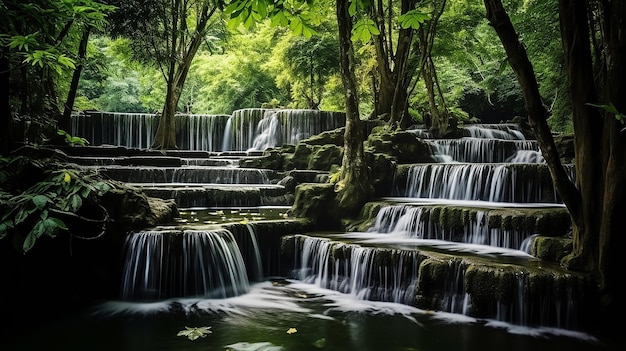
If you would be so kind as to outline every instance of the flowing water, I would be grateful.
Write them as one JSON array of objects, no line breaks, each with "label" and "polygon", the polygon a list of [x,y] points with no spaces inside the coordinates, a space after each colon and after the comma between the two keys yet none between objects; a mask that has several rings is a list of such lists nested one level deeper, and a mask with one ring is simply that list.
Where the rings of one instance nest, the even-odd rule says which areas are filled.
[{"label": "flowing water", "polygon": [[[173,189],[191,189],[205,200],[183,207],[180,218],[170,225],[129,234],[126,243],[119,298],[98,303],[88,309],[69,316],[52,319],[56,322],[22,329],[10,339],[6,350],[362,350],[418,350],[422,351],[459,350],[607,351],[619,349],[577,329],[574,323],[579,302],[566,288],[560,296],[531,296],[526,289],[526,267],[550,266],[529,255],[524,249],[536,231],[528,228],[507,229],[488,227],[493,211],[507,208],[517,210],[562,208],[560,201],[543,175],[527,178],[529,166],[536,170],[545,167],[535,142],[527,140],[513,124],[466,127],[466,137],[456,140],[428,140],[440,163],[408,165],[403,177],[396,178],[393,192],[367,232],[333,233],[307,233],[295,230],[287,236],[260,228],[265,223],[290,220],[286,207],[264,208],[257,205],[205,206],[213,183],[223,186],[272,186],[270,176],[259,170],[225,171],[238,167],[186,157],[182,168],[140,170],[132,176],[109,160],[90,160],[103,171],[147,189],[168,181]],[[205,150],[257,150],[296,141],[313,132],[308,119],[279,123],[281,116],[259,109],[249,109],[220,120],[224,127],[203,127],[203,133],[212,128],[221,130],[222,140],[188,141],[188,145]],[[464,284],[468,260],[479,259],[520,267],[514,287],[514,301],[494,301],[488,317],[476,317],[471,314],[473,301]],[[431,309],[415,308],[421,269],[445,261],[446,281]],[[467,222],[455,228],[442,228],[435,218],[443,205],[465,207]],[[279,259],[293,262],[289,268],[276,269],[276,251],[292,248]],[[146,147],[151,140],[131,133],[134,147]],[[141,115],[141,131],[151,129],[150,117]],[[197,331],[199,338],[192,340],[178,332]],[[415,130],[415,134],[428,138],[427,131]],[[101,136],[102,144],[115,144]]]}]

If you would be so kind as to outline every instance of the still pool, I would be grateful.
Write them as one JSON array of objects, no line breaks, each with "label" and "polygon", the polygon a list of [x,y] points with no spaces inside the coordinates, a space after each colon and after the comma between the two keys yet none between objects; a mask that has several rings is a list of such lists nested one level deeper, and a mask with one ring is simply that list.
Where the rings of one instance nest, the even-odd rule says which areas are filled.
[{"label": "still pool", "polygon": [[[278,279],[254,284],[246,295],[225,299],[175,299],[142,303],[115,301],[104,302],[75,316],[60,319],[51,324],[31,328],[25,325],[3,342],[2,350],[74,350],[141,351],[145,350],[184,351],[206,350],[257,351],[317,350],[392,351],[491,351],[553,351],[557,350],[578,351],[612,351],[617,349],[588,334],[560,329],[521,327],[495,321],[477,319],[455,314],[426,311],[400,304],[359,300],[352,296],[291,280]],[[194,340],[181,331],[199,332]]]}]

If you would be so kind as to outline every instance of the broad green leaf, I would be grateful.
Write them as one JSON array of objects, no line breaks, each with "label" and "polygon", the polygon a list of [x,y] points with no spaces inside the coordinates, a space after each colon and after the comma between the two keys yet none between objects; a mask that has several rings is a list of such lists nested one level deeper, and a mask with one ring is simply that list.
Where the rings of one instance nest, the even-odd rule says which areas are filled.
[{"label": "broad green leaf", "polygon": [[407,12],[399,16],[398,20],[402,28],[405,29],[411,28],[414,29],[419,29],[420,25],[430,18],[429,15],[418,11],[414,9]]},{"label": "broad green leaf", "polygon": [[357,6],[357,2],[353,0],[352,2],[351,0],[348,10],[348,12],[351,17],[355,15],[356,13]]},{"label": "broad green leaf", "polygon": [[14,222],[16,224],[22,223],[29,215],[35,211],[35,208],[31,209],[25,208],[21,208],[17,213]]},{"label": "broad green leaf", "polygon": [[35,204],[36,208],[40,210],[46,206],[46,205],[50,200],[47,196],[43,195],[35,195],[32,199],[33,203]]},{"label": "broad green leaf", "polygon": [[59,228],[56,221],[51,218],[48,218],[42,221],[43,232],[42,230],[42,235],[46,235],[50,237],[55,237],[57,232],[58,232]]},{"label": "broad green leaf", "polygon": [[68,230],[68,229],[65,223],[61,220],[57,218],[51,217],[50,216],[49,220],[53,221],[55,224],[57,228],[64,230]]},{"label": "broad green leaf", "polygon": [[29,251],[34,245],[36,241],[44,232],[44,227],[43,222],[44,221],[40,220],[34,226],[26,237],[23,243],[22,247],[24,251],[25,252]]},{"label": "broad green leaf", "polygon": [[270,17],[272,27],[273,26],[286,26],[289,22],[286,16],[283,12],[277,12],[276,14]]},{"label": "broad green leaf", "polygon": [[380,32],[376,25],[374,21],[370,19],[362,19],[357,22],[354,27],[351,39],[353,41],[361,41],[365,43],[369,42],[373,34],[374,35],[379,35]]},{"label": "broad green leaf", "polygon": [[70,197],[69,202],[69,209],[71,212],[75,212],[79,210],[82,205],[82,199],[79,195],[75,194],[74,194]]},{"label": "broad green leaf", "polygon": [[303,24],[300,18],[296,17],[292,19],[292,20],[289,27],[293,31],[295,35],[301,35],[302,33],[303,28]]},{"label": "broad green leaf", "polygon": [[95,189],[99,191],[100,195],[101,195],[105,193],[111,189],[111,186],[108,184],[104,182],[98,182],[93,185]]},{"label": "broad green leaf", "polygon": [[4,238],[8,232],[8,230],[13,228],[13,222],[10,220],[9,220],[1,223],[0,224],[0,239]]}]

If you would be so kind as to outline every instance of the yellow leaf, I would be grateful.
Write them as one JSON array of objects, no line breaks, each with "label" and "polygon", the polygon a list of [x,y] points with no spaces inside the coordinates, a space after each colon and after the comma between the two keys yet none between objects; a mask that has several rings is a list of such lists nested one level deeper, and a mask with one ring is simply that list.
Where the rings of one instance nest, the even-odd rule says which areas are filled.
[{"label": "yellow leaf", "polygon": [[71,181],[71,177],[70,174],[66,172],[64,175],[64,182],[68,183],[68,185]]},{"label": "yellow leaf", "polygon": [[295,328],[289,328],[287,332],[289,334],[293,334],[297,332],[297,329]]},{"label": "yellow leaf", "polygon": [[239,222],[242,224],[244,224],[244,225],[248,223],[248,222],[247,218],[243,218],[243,220]]}]

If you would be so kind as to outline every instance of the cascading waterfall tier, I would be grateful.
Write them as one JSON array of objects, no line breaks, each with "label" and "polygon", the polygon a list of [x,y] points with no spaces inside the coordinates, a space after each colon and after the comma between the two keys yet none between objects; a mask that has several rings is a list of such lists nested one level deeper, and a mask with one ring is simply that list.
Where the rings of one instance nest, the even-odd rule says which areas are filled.
[{"label": "cascading waterfall tier", "polygon": [[398,250],[387,250],[383,258],[380,251],[375,248],[346,244],[324,238],[318,238],[303,236],[292,237],[296,249],[295,277],[304,282],[314,284],[320,287],[330,289],[349,294],[359,299],[396,302],[406,304],[413,304],[415,287],[418,266],[421,259],[417,252]]},{"label": "cascading waterfall tier", "polygon": [[390,301],[413,305],[417,307],[509,322],[520,325],[535,325],[576,328],[576,312],[584,301],[587,283],[582,275],[564,272],[561,268],[545,266],[532,257],[517,254],[489,252],[490,264],[486,265],[479,250],[472,253],[452,255],[436,251],[441,242],[421,241],[408,241],[396,244],[378,241],[374,244],[362,241],[353,236],[339,234],[330,238],[315,237],[303,235],[288,236],[283,239],[283,246],[292,247],[297,260],[293,276],[306,282],[352,295],[359,299]]},{"label": "cascading waterfall tier", "polygon": [[435,158],[445,162],[486,163],[506,162],[515,163],[543,163],[544,161],[539,151],[537,142],[533,140],[507,140],[495,139],[473,138],[466,137],[458,139],[425,139],[425,142],[431,145]]},{"label": "cascading waterfall tier", "polygon": [[231,232],[224,229],[207,231],[191,230],[169,232],[165,231],[146,231],[129,234],[126,243],[121,295],[124,300],[146,300],[165,299],[175,297],[190,297],[223,298],[239,295],[248,292],[249,284],[245,264],[236,241]]},{"label": "cascading waterfall tier", "polygon": [[294,145],[299,141],[325,131],[343,127],[345,123],[345,113],[337,112],[313,110],[305,110],[249,108],[234,111],[228,122],[225,134],[223,146],[223,151],[238,150],[263,150],[267,148],[289,144]]},{"label": "cascading waterfall tier", "polygon": [[542,207],[515,209],[509,208],[491,208],[433,205],[400,204],[382,206],[376,216],[374,225],[367,232],[386,234],[393,237],[440,240],[521,250],[532,235],[541,234],[553,236],[564,235],[570,227],[568,214],[564,207]]},{"label": "cascading waterfall tier", "polygon": [[[232,115],[216,114],[179,114],[175,115],[177,142],[177,148],[183,150],[201,150],[214,152],[233,151],[264,150],[269,147],[280,146],[284,144],[295,144],[300,140],[325,131],[345,126],[345,113],[339,112],[308,110],[270,109],[252,108],[233,111]],[[160,115],[155,114],[87,111],[72,116],[72,135],[79,136],[87,139],[91,145],[110,145],[144,149],[152,146]]]},{"label": "cascading waterfall tier", "polygon": [[197,166],[175,167],[138,167],[134,168],[113,166],[97,167],[101,174],[105,175],[117,180],[129,183],[147,183],[176,184],[183,183],[188,185],[193,183],[216,184],[269,184],[272,171],[263,169],[215,166],[211,167]]},{"label": "cascading waterfall tier", "polygon": [[[480,164],[449,163],[403,165],[398,167],[396,179],[396,191],[394,195],[413,198],[449,199],[460,200],[477,200],[495,202],[524,203],[561,203],[553,185],[546,165],[538,164],[529,165],[525,164],[498,163]],[[566,166],[571,178],[574,178],[573,165]]]}]

